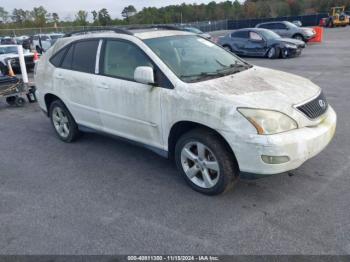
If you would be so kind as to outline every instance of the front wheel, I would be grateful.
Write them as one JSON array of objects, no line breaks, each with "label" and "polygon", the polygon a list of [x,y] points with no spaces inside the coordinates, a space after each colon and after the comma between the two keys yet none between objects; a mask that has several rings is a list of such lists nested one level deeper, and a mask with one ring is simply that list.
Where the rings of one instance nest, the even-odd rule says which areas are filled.
[{"label": "front wheel", "polygon": [[281,51],[281,57],[285,59],[286,58],[288,58],[289,54],[289,50],[286,48],[282,50]]},{"label": "front wheel", "polygon": [[278,57],[279,55],[279,49],[275,47],[271,47],[268,51],[267,56],[269,59],[274,59]]},{"label": "front wheel", "polygon": [[294,39],[299,40],[305,42],[305,40],[303,36],[299,34],[297,34],[293,36]]},{"label": "front wheel", "polygon": [[227,148],[221,139],[215,134],[213,132],[202,129],[197,129],[184,134],[178,141],[175,148],[175,159],[177,166],[187,183],[196,191],[209,195],[217,195],[226,191],[232,187],[238,179],[238,166],[232,153]]},{"label": "front wheel", "polygon": [[78,129],[78,127],[73,117],[69,111],[66,107],[60,100],[53,101],[50,107],[50,116],[52,124],[56,132],[56,133],[61,140],[68,143],[72,142],[77,139],[80,133]]}]

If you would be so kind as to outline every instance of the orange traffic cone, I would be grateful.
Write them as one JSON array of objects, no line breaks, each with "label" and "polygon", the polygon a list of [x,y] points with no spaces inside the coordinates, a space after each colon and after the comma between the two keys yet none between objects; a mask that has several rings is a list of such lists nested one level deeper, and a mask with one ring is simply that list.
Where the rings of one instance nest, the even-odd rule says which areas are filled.
[{"label": "orange traffic cone", "polygon": [[36,63],[39,59],[39,57],[38,52],[35,51],[33,58],[33,62]]},{"label": "orange traffic cone", "polygon": [[8,61],[8,74],[10,77],[14,77],[15,75],[15,74],[12,68],[11,63],[12,62]]}]

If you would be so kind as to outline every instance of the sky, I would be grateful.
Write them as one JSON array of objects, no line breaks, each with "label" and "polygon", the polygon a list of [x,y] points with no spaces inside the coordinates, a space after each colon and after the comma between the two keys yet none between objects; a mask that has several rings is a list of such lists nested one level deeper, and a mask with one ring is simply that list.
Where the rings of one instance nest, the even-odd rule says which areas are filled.
[{"label": "sky", "polygon": [[[152,6],[159,7],[170,5],[174,5],[184,3],[208,3],[213,0],[142,0],[0,0],[0,7],[4,7],[6,11],[11,11],[15,8],[19,9],[20,8],[27,10],[31,10],[34,6],[35,7],[42,5],[49,13],[56,12],[59,14],[60,19],[70,20],[74,20],[75,13],[79,10],[83,10],[91,12],[93,10],[99,10],[103,8],[107,8],[112,18],[121,18],[121,12],[125,6],[132,5],[139,11],[144,7],[148,7]],[[91,20],[91,13],[89,13],[90,17]]]}]

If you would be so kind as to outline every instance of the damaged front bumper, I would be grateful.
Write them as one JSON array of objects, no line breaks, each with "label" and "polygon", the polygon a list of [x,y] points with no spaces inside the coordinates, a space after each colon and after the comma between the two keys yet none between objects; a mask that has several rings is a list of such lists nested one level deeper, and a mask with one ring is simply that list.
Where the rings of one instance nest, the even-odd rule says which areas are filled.
[{"label": "damaged front bumper", "polygon": [[[259,175],[263,176],[268,175],[283,173],[297,168],[307,160],[313,157],[322,151],[329,143],[332,139],[334,135],[336,127],[336,114],[333,109],[329,106],[324,120],[316,126],[299,128],[291,131],[273,135],[251,135],[242,139],[228,132],[223,132],[222,134],[231,146],[238,162],[241,173]],[[276,159],[275,163],[268,163],[268,161]]]}]

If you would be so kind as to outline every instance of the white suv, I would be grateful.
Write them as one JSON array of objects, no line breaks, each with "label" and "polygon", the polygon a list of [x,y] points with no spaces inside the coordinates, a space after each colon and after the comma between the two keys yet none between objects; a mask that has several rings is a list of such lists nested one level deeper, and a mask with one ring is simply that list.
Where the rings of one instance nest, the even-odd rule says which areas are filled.
[{"label": "white suv", "polygon": [[213,195],[224,192],[237,181],[240,174],[254,174],[260,176],[282,173],[294,169],[323,150],[333,137],[336,125],[336,114],[325,98],[320,88],[307,79],[287,73],[251,65],[213,43],[197,35],[188,32],[158,29],[118,30],[105,32],[93,32],[83,35],[72,34],[60,39],[43,56],[37,65],[35,79],[39,104],[51,119],[54,129],[61,140],[71,142],[79,136],[80,131],[87,128],[125,138],[145,146],[164,156],[174,158],[181,173],[191,187],[200,192]]}]

